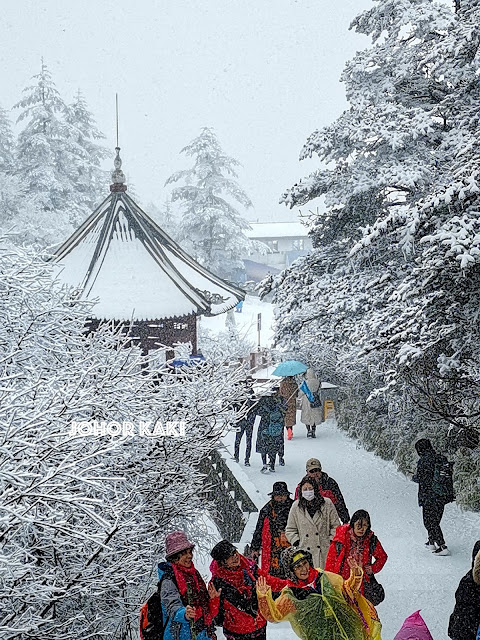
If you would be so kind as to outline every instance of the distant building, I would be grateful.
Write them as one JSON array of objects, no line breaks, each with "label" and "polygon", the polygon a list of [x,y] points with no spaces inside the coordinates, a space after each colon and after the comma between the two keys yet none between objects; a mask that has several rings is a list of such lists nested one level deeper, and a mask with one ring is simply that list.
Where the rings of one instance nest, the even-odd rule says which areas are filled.
[{"label": "distant building", "polygon": [[271,268],[271,274],[287,267],[296,259],[307,254],[312,248],[312,242],[308,235],[307,229],[300,221],[294,222],[267,222],[251,223],[252,230],[246,230],[246,235],[253,240],[259,240],[265,244],[270,248],[270,252],[266,254],[255,253],[248,256],[248,260]]}]

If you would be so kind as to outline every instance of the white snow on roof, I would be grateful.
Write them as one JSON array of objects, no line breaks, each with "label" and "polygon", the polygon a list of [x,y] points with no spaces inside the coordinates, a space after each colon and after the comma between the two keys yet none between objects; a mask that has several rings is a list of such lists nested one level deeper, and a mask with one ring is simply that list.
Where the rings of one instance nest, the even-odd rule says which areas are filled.
[{"label": "white snow on roof", "polygon": [[[241,293],[207,272],[179,249],[177,245],[157,228],[151,226],[152,221],[128,198],[117,198],[113,212],[110,197],[101,206],[57,252],[57,277],[59,282],[80,291],[80,298],[96,302],[92,315],[100,319],[135,320],[148,320],[202,313],[213,314],[221,313],[235,306],[242,297]],[[127,205],[133,219],[137,220],[139,232],[148,234],[145,243],[136,234],[125,215]],[[113,222],[114,228],[110,238]]]},{"label": "white snow on roof", "polygon": [[298,221],[292,222],[274,222],[250,223],[252,230],[246,230],[245,233],[249,238],[256,239],[281,238],[286,237],[308,237],[308,228]]},{"label": "white snow on roof", "polygon": [[[185,315],[196,312],[198,306],[187,298],[171,279],[159,268],[155,261],[131,230],[123,226],[122,214],[120,214],[111,242],[101,261],[101,265],[93,282],[89,279],[80,297],[84,299],[93,300],[98,299],[93,311],[95,317],[102,319],[114,319],[128,321],[133,317],[138,320],[145,320]],[[76,250],[69,253],[61,262],[65,270],[59,273],[58,280],[75,287],[79,285],[78,274],[87,270],[95,245],[92,236],[87,236],[78,246]]]}]

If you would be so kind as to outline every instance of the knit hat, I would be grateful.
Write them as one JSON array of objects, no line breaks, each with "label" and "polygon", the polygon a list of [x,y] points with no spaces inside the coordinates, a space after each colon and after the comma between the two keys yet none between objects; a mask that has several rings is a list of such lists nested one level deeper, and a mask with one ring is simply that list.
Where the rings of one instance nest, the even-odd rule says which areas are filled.
[{"label": "knit hat", "polygon": [[298,579],[293,570],[296,564],[303,559],[307,559],[311,567],[313,568],[313,559],[311,553],[302,549],[295,547],[289,547],[284,549],[281,555],[281,562],[284,569],[285,575],[293,581],[298,583]]},{"label": "knit hat", "polygon": [[273,483],[273,488],[272,492],[267,495],[275,496],[290,495],[291,493],[288,489],[286,482],[280,481]]},{"label": "knit hat", "polygon": [[322,466],[319,460],[315,458],[311,458],[307,460],[306,465],[306,471],[308,472],[313,470],[314,469],[322,469]]},{"label": "knit hat", "polygon": [[166,536],[165,541],[165,554],[167,559],[182,551],[189,549],[193,549],[195,545],[189,541],[185,533],[181,531],[174,531]]},{"label": "knit hat", "polygon": [[227,540],[222,540],[214,546],[210,553],[211,557],[218,563],[222,563],[230,557],[237,552],[237,548],[233,544]]}]

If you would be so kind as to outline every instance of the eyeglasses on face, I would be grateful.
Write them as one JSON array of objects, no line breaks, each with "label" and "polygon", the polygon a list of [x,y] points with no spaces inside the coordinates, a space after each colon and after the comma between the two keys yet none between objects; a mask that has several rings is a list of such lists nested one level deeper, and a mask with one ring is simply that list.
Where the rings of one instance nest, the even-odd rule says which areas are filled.
[{"label": "eyeglasses on face", "polygon": [[315,473],[323,471],[319,468],[314,468],[316,469],[312,469],[307,473]]}]

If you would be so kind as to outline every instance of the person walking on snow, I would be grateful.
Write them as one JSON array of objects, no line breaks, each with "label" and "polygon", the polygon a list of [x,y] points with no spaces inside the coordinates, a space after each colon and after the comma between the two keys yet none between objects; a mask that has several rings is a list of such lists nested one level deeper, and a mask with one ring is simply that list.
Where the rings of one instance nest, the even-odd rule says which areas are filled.
[{"label": "person walking on snow", "polygon": [[222,540],[212,549],[211,554],[213,560],[210,566],[212,577],[211,583],[220,593],[220,599],[219,612],[215,620],[216,624],[223,626],[223,632],[226,640],[266,640],[266,622],[259,612],[255,585],[258,577],[262,576],[275,591],[279,591],[286,585],[286,581],[277,578],[273,578],[258,568],[255,563],[240,555],[234,545],[227,540]]},{"label": "person walking on snow", "polygon": [[214,637],[213,619],[218,614],[220,599],[220,592],[215,589],[214,585],[209,585],[208,590],[201,576],[194,566],[193,561],[193,551],[194,547],[183,531],[176,531],[167,535],[165,541],[166,562],[158,564],[158,576],[160,583],[160,597],[165,628],[164,635],[164,640],[192,640],[192,630],[197,640],[206,640]]},{"label": "person walking on snow", "polygon": [[[312,408],[309,399],[301,389],[299,395],[301,402],[301,422],[306,425],[307,433],[307,438],[311,437],[316,439],[316,426],[320,425],[323,418],[323,409],[321,406],[317,408]],[[315,373],[314,368],[308,368],[305,377],[305,381],[311,393],[319,392],[320,386],[320,382]]]},{"label": "person walking on snow", "polygon": [[299,392],[297,384],[294,377],[290,376],[282,379],[280,386],[280,395],[285,401],[287,405],[285,416],[285,427],[287,431],[287,439],[291,440],[293,436],[293,428],[296,423],[296,400]]},{"label": "person walking on snow", "polygon": [[371,576],[379,572],[383,567],[387,559],[387,555],[378,539],[372,531],[370,517],[366,510],[358,510],[353,515],[349,523],[338,527],[329,549],[325,566],[325,570],[336,573],[347,579],[350,574],[348,559],[352,559],[363,569],[364,577],[359,591],[365,595],[365,584],[370,582]]},{"label": "person walking on snow", "polygon": [[453,612],[450,617],[448,629],[448,636],[453,640],[475,640],[477,636],[477,630],[480,629],[480,539],[474,545],[472,556],[472,568],[461,580],[455,594],[455,607]]},{"label": "person walking on snow", "polygon": [[340,522],[335,508],[331,500],[322,496],[316,481],[305,475],[300,484],[300,497],[292,505],[288,518],[285,532],[288,540],[292,546],[299,546],[310,552],[313,556],[314,566],[323,569],[331,541]]},{"label": "person walking on snow", "polygon": [[285,577],[280,561],[281,552],[290,545],[286,537],[285,530],[290,509],[293,503],[286,482],[274,482],[270,501],[260,510],[255,531],[252,538],[251,547],[252,558],[257,561],[261,552],[261,568],[271,575],[283,578]]},{"label": "person walking on snow", "polygon": [[[350,516],[343,497],[337,482],[326,473],[322,471],[322,466],[320,462],[317,458],[309,458],[306,463],[306,471],[307,475],[317,482],[322,495],[331,499],[337,511],[340,520],[345,524],[350,521]],[[295,499],[299,499],[300,483],[295,490]]]},{"label": "person walking on snow", "polygon": [[[279,395],[278,386],[260,398],[257,405],[256,414],[260,416],[260,422],[257,430],[256,451],[261,454],[263,466],[261,470],[262,473],[275,472],[276,455],[279,455],[279,465],[284,467],[284,418],[286,410],[286,403]],[[269,466],[267,468],[267,455],[268,457]]]},{"label": "person walking on snow", "polygon": [[253,378],[247,378],[245,382],[249,396],[246,403],[247,412],[243,419],[237,424],[234,448],[234,458],[237,463],[239,462],[240,446],[243,435],[245,434],[246,440],[246,445],[245,458],[244,462],[245,466],[250,466],[250,460],[252,440],[255,417],[256,413],[254,407],[256,403],[253,390]]},{"label": "person walking on snow", "polygon": [[428,539],[425,544],[426,548],[430,550],[436,555],[443,556],[450,555],[449,551],[446,545],[440,525],[445,506],[445,501],[440,497],[434,493],[432,486],[437,455],[429,439],[419,439],[415,445],[415,449],[420,457],[418,461],[416,474],[413,476],[413,480],[418,483],[418,504],[422,508],[423,522],[428,534]]},{"label": "person walking on snow", "polygon": [[257,593],[260,610],[264,618],[271,622],[279,622],[285,618],[289,621],[294,632],[303,640],[380,640],[381,624],[375,609],[358,591],[362,578],[362,569],[352,564],[350,577],[346,581],[340,576],[314,567],[311,554],[302,549],[289,548],[282,553],[282,561],[290,579],[278,598],[274,600],[270,588],[261,577],[257,582]]}]

